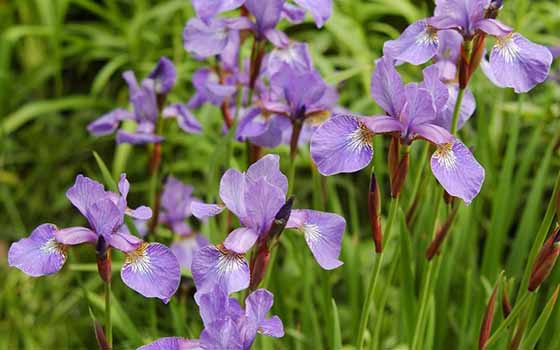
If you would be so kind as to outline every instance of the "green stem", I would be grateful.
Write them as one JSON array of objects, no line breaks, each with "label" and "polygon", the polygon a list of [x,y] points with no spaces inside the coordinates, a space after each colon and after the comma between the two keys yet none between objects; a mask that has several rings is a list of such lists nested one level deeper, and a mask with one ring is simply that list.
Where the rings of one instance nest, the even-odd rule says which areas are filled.
[{"label": "green stem", "polygon": [[493,334],[486,343],[486,348],[489,348],[497,342],[504,331],[506,331],[513,323],[534,295],[535,294],[526,294],[516,303],[511,312],[505,320],[501,323]]},{"label": "green stem", "polygon": [[[432,283],[436,274],[435,268],[436,262],[440,259],[436,256],[433,260],[428,262],[428,269],[424,283],[422,287],[420,306],[411,348],[413,350],[422,350],[420,347],[424,333],[426,313],[429,302],[429,297]],[[434,211],[435,215],[433,227],[433,235],[434,237],[437,230],[438,215],[442,201],[442,197],[440,189],[436,190],[435,207]]]},{"label": "green stem", "polygon": [[418,165],[418,170],[410,197],[408,205],[405,209],[410,210],[416,199],[416,197],[420,188],[420,185],[423,179],[425,165],[427,161],[428,154],[430,146],[430,143],[426,142],[423,148]]},{"label": "green stem", "polygon": [[460,115],[460,110],[465,91],[465,89],[459,89],[456,102],[453,113],[453,117],[451,127],[451,132],[454,136],[457,132],[459,115]]},{"label": "green stem", "polygon": [[[373,305],[375,292],[379,276],[385,255],[386,249],[379,253],[376,259],[368,287],[365,301],[364,302],[361,313],[359,329],[357,340],[357,349],[363,349],[363,343],[371,309]],[[385,234],[384,241],[389,242],[391,235],[392,227],[397,211],[399,199],[398,198],[391,198],[390,210],[389,213],[388,220],[385,227],[384,234]]]},{"label": "green stem", "polygon": [[288,176],[288,198],[293,192],[293,188],[295,180],[295,176],[296,162],[295,158],[293,159],[291,158],[290,160]]},{"label": "green stem", "polygon": [[112,328],[111,307],[111,282],[109,281],[104,284],[105,288],[105,334],[110,350],[113,346],[112,332]]}]

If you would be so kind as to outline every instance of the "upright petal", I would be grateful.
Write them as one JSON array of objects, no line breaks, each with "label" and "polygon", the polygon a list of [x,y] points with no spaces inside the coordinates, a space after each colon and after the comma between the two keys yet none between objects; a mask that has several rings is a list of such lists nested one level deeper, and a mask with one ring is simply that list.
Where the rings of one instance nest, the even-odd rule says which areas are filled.
[{"label": "upright petal", "polygon": [[284,3],[283,9],[282,12],[282,17],[285,18],[292,23],[297,24],[298,24],[304,21],[305,17],[305,9],[302,8],[298,6],[288,3]]},{"label": "upright petal", "polygon": [[[456,103],[459,89],[457,84],[448,84],[447,86],[449,94],[449,98],[444,108],[438,112],[434,123],[448,130],[451,130],[451,126],[454,108]],[[467,88],[465,91],[460,109],[458,121],[458,129],[459,131],[470,118],[474,113],[476,109],[476,101],[472,92]]]},{"label": "upright petal", "polygon": [[431,65],[423,70],[424,81],[420,84],[420,88],[426,90],[431,98],[432,102],[433,110],[437,112],[443,110],[447,104],[449,99],[450,95],[448,88],[440,79],[441,76],[439,67],[435,65]]},{"label": "upright petal", "polygon": [[485,175],[484,169],[476,160],[470,151],[464,144],[457,140],[452,143],[440,145],[432,157],[431,164],[432,171],[437,180],[450,195],[461,198],[465,203],[469,204],[476,196],[480,191]]},{"label": "upright petal", "polygon": [[98,201],[89,206],[86,215],[91,226],[98,235],[103,235],[107,239],[117,228],[123,224],[124,214],[110,198],[106,198]]},{"label": "upright petal", "polygon": [[202,127],[199,121],[195,117],[192,112],[188,109],[186,105],[177,103],[166,107],[163,111],[163,118],[176,118],[179,127],[184,131],[188,133],[199,133],[202,131]]},{"label": "upright petal", "polygon": [[280,171],[280,157],[275,154],[268,154],[260,159],[249,167],[246,174],[248,181],[254,182],[261,178],[265,179],[271,184],[276,186],[285,192],[287,192],[288,188],[288,180],[286,176]]},{"label": "upright petal", "polygon": [[262,321],[258,330],[259,333],[264,335],[271,336],[276,338],[280,338],[284,336],[284,329],[283,324],[281,320],[278,316],[273,316],[269,318]]},{"label": "upright petal", "polygon": [[373,134],[359,118],[349,115],[335,115],[320,126],[312,136],[310,149],[312,158],[317,166],[320,173],[326,176],[333,175],[339,173],[349,173],[358,171],[368,165],[373,156],[373,151],[371,143]]},{"label": "upright petal", "polygon": [[344,218],[336,214],[322,212],[304,209],[305,210],[292,210],[287,228],[295,228],[304,234],[306,242],[315,258],[321,267],[328,270],[335,269],[344,263],[338,259],[341,248],[342,236],[344,232],[346,224]]},{"label": "upright petal", "polygon": [[92,134],[96,136],[100,136],[110,134],[116,130],[119,125],[120,121],[128,119],[133,119],[133,114],[128,111],[124,109],[118,108],[100,117],[88,125],[87,130]]},{"label": "upright petal", "polygon": [[210,291],[217,285],[224,286],[228,294],[242,290],[248,287],[250,277],[248,264],[244,256],[236,253],[230,252],[222,248],[220,249],[214,246],[208,246],[199,249],[194,258],[191,266],[193,278],[197,289],[197,295],[201,295]]},{"label": "upright petal", "polygon": [[219,13],[235,9],[239,7],[243,4],[245,0],[192,0],[192,4],[196,12],[196,15],[203,20],[207,21]]},{"label": "upright petal", "polygon": [[400,76],[394,67],[392,58],[383,57],[378,60],[371,80],[371,94],[373,98],[385,112],[394,117],[398,117],[405,103],[405,89],[402,80]]},{"label": "upright petal", "polygon": [[533,43],[517,33],[513,33],[502,37],[497,38],[497,42],[490,55],[490,65],[495,79],[501,87],[511,87],[518,93],[526,92],[532,89],[536,85],[544,81],[548,76],[552,62],[552,56],[549,50],[544,46]]},{"label": "upright petal", "polygon": [[98,182],[79,174],[76,178],[74,185],[66,192],[66,196],[75,207],[80,211],[83,216],[87,216],[87,209],[95,202],[108,196],[108,194],[104,189],[103,185]]},{"label": "upright petal", "polygon": [[230,317],[217,320],[209,325],[207,325],[201,334],[200,341],[203,349],[222,350],[245,350],[237,324]]},{"label": "upright petal", "polygon": [[66,250],[64,246],[56,241],[54,234],[57,230],[56,226],[52,224],[42,224],[35,229],[28,238],[24,238],[12,244],[8,252],[8,262],[9,266],[17,268],[29,276],[37,277],[56,273],[61,269],[66,260]]},{"label": "upright petal", "polygon": [[75,245],[85,243],[95,243],[98,237],[96,233],[89,229],[84,227],[71,227],[69,228],[61,229],[54,232],[54,234],[56,241],[62,244],[67,245]]},{"label": "upright petal", "polygon": [[255,338],[257,333],[259,333],[276,337],[283,337],[283,326],[281,320],[276,316],[267,319],[266,315],[271,309],[273,302],[273,295],[265,289],[258,289],[250,294],[245,300],[246,308],[245,314],[246,316],[242,331],[244,339],[244,347],[249,349]]},{"label": "upright petal", "polygon": [[310,12],[318,28],[321,28],[328,19],[332,14],[333,6],[332,0],[294,0],[296,3]]},{"label": "upright petal", "polygon": [[155,297],[160,299],[166,304],[178,289],[180,278],[180,267],[176,257],[167,247],[159,243],[143,243],[135,250],[127,253],[125,262],[121,271],[121,277],[124,283],[129,287],[146,297]]},{"label": "upright petal", "polygon": [[[401,121],[409,127],[433,121],[436,116],[436,111],[431,93],[426,89],[421,88],[420,84],[414,83],[410,83],[405,86],[406,102],[405,111],[401,115]],[[440,101],[436,103],[442,102]]]},{"label": "upright petal", "polygon": [[245,217],[246,213],[244,198],[246,183],[245,175],[234,169],[228,169],[221,178],[219,191],[220,197],[228,209],[240,218]]},{"label": "upright petal", "polygon": [[149,344],[140,347],[136,350],[194,350],[201,349],[200,344],[198,340],[194,340],[178,337],[164,337],[166,338],[161,338]]},{"label": "upright petal", "polygon": [[280,18],[285,0],[270,0],[266,1],[256,0],[246,0],[245,3],[246,8],[252,13],[255,18],[256,22],[257,30],[257,35],[262,39],[263,35],[267,30],[275,28]]},{"label": "upright petal", "polygon": [[192,214],[197,218],[202,220],[203,219],[220,214],[225,208],[225,205],[212,204],[208,204],[200,202],[192,202],[191,205]]},{"label": "upright petal", "polygon": [[286,192],[280,188],[272,184],[265,178],[261,178],[255,181],[248,181],[244,195],[244,199],[246,211],[246,216],[240,218],[244,225],[250,227],[259,234],[267,232],[275,216],[280,208],[284,205],[285,201]]},{"label": "upright petal", "polygon": [[404,61],[416,65],[423,64],[433,57],[437,53],[439,41],[437,29],[429,25],[424,18],[408,26],[398,39],[385,42],[383,51],[384,55],[388,56],[400,61]]},{"label": "upright petal", "polygon": [[167,94],[175,84],[177,77],[175,67],[172,61],[166,57],[161,57],[156,66],[153,70],[148,76],[148,78],[153,80],[155,85],[155,91],[159,94]]}]

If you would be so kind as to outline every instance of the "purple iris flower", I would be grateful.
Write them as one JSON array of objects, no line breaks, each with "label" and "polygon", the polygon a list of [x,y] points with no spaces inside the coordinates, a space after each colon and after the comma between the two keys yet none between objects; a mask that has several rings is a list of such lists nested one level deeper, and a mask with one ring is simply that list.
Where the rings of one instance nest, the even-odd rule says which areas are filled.
[{"label": "purple iris flower", "polygon": [[193,190],[192,186],[186,185],[172,176],[169,176],[166,181],[161,199],[161,208],[159,216],[159,222],[169,227],[179,238],[173,242],[170,248],[177,258],[181,267],[190,270],[194,254],[202,247],[209,245],[209,241],[202,235],[193,231],[186,221],[192,215],[191,210],[191,204],[195,201],[200,201],[192,195]]},{"label": "purple iris flower", "polygon": [[159,339],[150,344],[142,346],[137,350],[185,350],[189,349],[214,350],[245,350],[250,349],[257,335],[261,334],[278,338],[283,337],[284,331],[282,322],[278,316],[266,317],[273,304],[273,295],[265,289],[259,289],[251,293],[245,300],[245,310],[241,307],[237,299],[229,297],[227,292],[223,288],[217,287],[210,292],[201,296],[198,301],[200,313],[204,327],[199,339],[188,339],[177,337],[169,337]]},{"label": "purple iris flower", "polygon": [[[493,18],[496,14],[490,13],[496,10],[490,0],[436,0],[435,16],[427,19],[422,19],[408,26],[398,39],[386,42],[384,48],[384,54],[399,61],[403,61],[418,65],[426,62],[437,54],[442,41],[440,36],[449,31],[454,31],[459,33],[465,41],[471,41],[477,35],[482,33],[496,38],[496,43],[491,50],[489,60],[491,79],[498,87],[511,87],[518,93],[526,92],[545,80],[548,75],[552,60],[550,52],[546,47],[533,43],[501,22]],[[457,51],[463,41],[459,41]]]},{"label": "purple iris flower", "polygon": [[[285,204],[288,185],[287,178],[279,171],[279,157],[275,155],[267,155],[249,167],[245,174],[231,168],[223,175],[220,185],[220,198],[226,206],[193,202],[192,209],[194,216],[201,218],[212,216],[227,208],[239,219],[241,226],[230,233],[221,245],[204,247],[197,252],[192,264],[192,273],[198,292],[205,293],[211,290],[217,285],[224,285],[229,293],[245,289],[249,284],[250,273],[245,254],[259,238],[267,234],[279,209]],[[338,215],[305,209],[301,210],[293,209],[287,227],[296,229],[303,234],[308,246],[319,265],[325,269],[334,269],[343,263],[338,259],[342,237],[345,227],[345,219]]]},{"label": "purple iris flower", "polygon": [[239,31],[245,29],[251,29],[253,24],[247,17],[241,17],[237,18],[220,18],[212,19],[206,22],[194,17],[188,21],[183,33],[183,40],[185,50],[193,55],[198,59],[204,59],[213,56],[219,55],[221,56],[228,47],[239,45]]},{"label": "purple iris flower", "polygon": [[[446,109],[449,96],[448,88],[440,81],[438,69],[426,69],[424,82],[420,84],[414,83],[404,85],[391,60],[385,57],[379,60],[372,77],[372,96],[388,115],[358,118],[350,115],[338,115],[323,123],[311,138],[311,155],[320,172],[325,175],[357,171],[368,165],[374,155],[370,140],[374,135],[388,133],[399,135],[402,143],[407,144],[416,139],[423,139],[435,145],[437,149],[432,157],[431,166],[433,174],[448,193],[470,203],[480,190],[484,179],[484,170],[464,144],[453,136],[437,118],[438,112]],[[449,113],[443,115],[449,119]]]},{"label": "purple iris flower", "polygon": [[136,131],[132,133],[122,130],[118,130],[116,139],[118,143],[144,144],[161,142],[163,138],[155,133],[155,128],[159,113],[158,96],[165,96],[175,84],[176,78],[176,71],[172,62],[167,57],[162,57],[156,66],[148,76],[139,85],[133,71],[127,71],[122,75],[129,87],[129,100],[133,107],[133,112],[118,108],[102,116],[88,125],[89,132],[97,136],[114,133],[122,120],[134,120],[137,125]]},{"label": "purple iris flower", "polygon": [[[304,70],[287,64],[283,64],[270,78],[270,88],[261,95],[260,106],[249,109],[239,124],[237,134],[238,139],[249,139],[252,143],[265,147],[274,147],[290,139],[296,123],[302,125],[307,134],[311,133],[314,124],[324,116],[330,114],[330,110],[335,107],[338,97],[335,89],[324,82],[319,73],[313,70]],[[298,141],[303,139],[298,137]]]},{"label": "purple iris flower", "polygon": [[195,94],[190,99],[186,107],[193,109],[200,107],[205,103],[210,103],[219,107],[224,101],[224,100],[234,95],[237,90],[237,77],[231,76],[223,81],[220,81],[219,75],[215,72],[208,68],[201,68],[194,73],[192,77],[192,82],[196,90]]},{"label": "purple iris flower", "polygon": [[[332,14],[332,0],[293,0],[298,6],[288,3],[284,0],[274,0],[280,4],[280,9],[281,15],[286,18],[295,23],[303,22],[306,10],[310,12],[318,28],[323,26],[325,22]],[[192,3],[198,17],[205,22],[209,22],[213,17],[220,13],[235,9],[241,7],[244,3],[247,7],[251,6],[251,0],[192,0]],[[264,3],[269,1],[259,1]]]},{"label": "purple iris flower", "polygon": [[56,273],[61,269],[66,259],[66,247],[86,243],[97,244],[101,238],[107,246],[125,252],[126,259],[121,271],[121,278],[125,284],[146,297],[158,297],[166,303],[178,288],[180,276],[179,264],[171,251],[160,243],[147,243],[123,230],[125,214],[141,221],[149,219],[153,213],[150,208],[143,206],[133,210],[127,207],[127,196],[130,185],[123,173],[118,184],[119,194],[105,191],[102,184],[81,175],[77,176],[75,184],[67,191],[66,196],[88,221],[89,227],[72,227],[58,230],[53,224],[43,224],[36,228],[29,237],[12,244],[9,253],[9,264],[32,276],[41,276]]}]

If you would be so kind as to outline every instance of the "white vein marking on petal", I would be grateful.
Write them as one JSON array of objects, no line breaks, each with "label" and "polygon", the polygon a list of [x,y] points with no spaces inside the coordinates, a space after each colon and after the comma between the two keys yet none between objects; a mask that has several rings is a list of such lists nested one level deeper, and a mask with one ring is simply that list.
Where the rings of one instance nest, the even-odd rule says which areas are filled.
[{"label": "white vein marking on petal", "polygon": [[511,63],[517,60],[519,56],[520,50],[519,46],[515,42],[513,39],[513,32],[503,37],[498,37],[495,47],[500,55],[505,61],[507,63]]},{"label": "white vein marking on petal", "polygon": [[64,246],[56,241],[55,238],[51,238],[43,244],[41,245],[40,250],[43,253],[47,255],[54,254],[59,254],[64,256],[65,254]]},{"label": "white vein marking on petal", "polygon": [[150,256],[146,253],[146,249],[149,244],[144,242],[136,249],[126,254],[125,265],[129,265],[132,271],[132,272],[151,273],[152,269],[151,268],[151,260]]},{"label": "white vein marking on petal", "polygon": [[457,158],[453,151],[453,143],[445,143],[447,144],[438,145],[436,152],[435,151],[434,156],[437,160],[439,165],[443,167],[447,170],[452,170],[456,168],[456,164]]},{"label": "white vein marking on petal", "polygon": [[321,233],[318,225],[306,223],[301,226],[301,228],[300,228],[308,239],[310,241],[314,242],[320,239],[321,237]]},{"label": "white vein marking on petal", "polygon": [[373,136],[373,134],[363,123],[359,122],[359,126],[354,131],[347,135],[347,139],[349,148],[354,152],[359,152],[366,148],[371,148],[371,139]]},{"label": "white vein marking on petal", "polygon": [[233,252],[229,251],[224,248],[218,249],[220,253],[217,266],[218,268],[218,272],[221,276],[232,272],[236,270],[240,269],[243,263],[243,255],[237,254]]},{"label": "white vein marking on petal", "polygon": [[429,26],[426,26],[425,30],[420,33],[416,36],[416,44],[420,45],[425,46],[437,45],[439,42],[438,34],[436,29],[428,25]]}]

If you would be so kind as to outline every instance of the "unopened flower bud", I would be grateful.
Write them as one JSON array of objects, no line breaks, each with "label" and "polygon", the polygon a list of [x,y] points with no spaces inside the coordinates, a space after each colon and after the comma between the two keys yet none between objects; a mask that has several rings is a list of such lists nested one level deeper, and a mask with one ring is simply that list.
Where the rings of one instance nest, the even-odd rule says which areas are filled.
[{"label": "unopened flower bud", "polygon": [[398,168],[400,149],[400,145],[398,136],[393,136],[391,139],[388,151],[388,163],[391,180],[396,172],[397,172]]},{"label": "unopened flower bud", "polygon": [[438,230],[433,240],[428,247],[426,253],[426,258],[431,261],[435,255],[438,254],[439,250],[445,239],[449,231],[457,212],[458,206],[455,206],[442,226]]},{"label": "unopened flower bud", "polygon": [[503,6],[503,0],[492,0],[488,6],[484,14],[485,18],[495,19],[498,15],[500,10]]},{"label": "unopened flower bud", "polygon": [[502,291],[502,296],[501,300],[502,304],[502,310],[504,319],[508,317],[512,310],[512,307],[507,293],[507,289],[504,287]]},{"label": "unopened flower bud", "polygon": [[100,235],[98,239],[96,244],[96,248],[97,262],[98,272],[101,278],[104,282],[109,283],[111,280],[112,273],[111,268],[110,247],[108,245],[103,235]]},{"label": "unopened flower bud", "polygon": [[368,205],[369,215],[371,226],[372,238],[374,242],[375,246],[375,252],[380,253],[383,249],[383,238],[381,226],[380,205],[381,207],[380,199],[380,195],[379,186],[376,180],[376,177],[374,173],[372,173],[370,185],[370,189],[368,195]]},{"label": "unopened flower bud", "polygon": [[397,169],[395,173],[392,177],[391,186],[391,196],[394,198],[398,197],[400,193],[405,182],[406,177],[408,172],[409,160],[409,154],[410,153],[406,152],[401,159]]},{"label": "unopened flower bud", "polygon": [[257,253],[251,261],[250,271],[251,271],[249,288],[252,290],[255,290],[263,279],[265,275],[270,259],[270,251],[265,241],[263,241],[258,247]]},{"label": "unopened flower bud", "polygon": [[101,323],[95,319],[94,324],[94,329],[96,340],[98,344],[99,348],[99,350],[110,350],[111,348],[109,345],[104,332]]},{"label": "unopened flower bud", "polygon": [[486,344],[490,336],[494,317],[494,313],[497,294],[498,288],[498,284],[494,288],[493,292],[487,305],[483,321],[481,327],[479,339],[479,350],[486,350]]},{"label": "unopened flower bud", "polygon": [[286,202],[279,210],[275,216],[275,217],[268,234],[268,239],[273,242],[276,241],[285,228],[287,224],[290,217],[295,197],[291,196]]},{"label": "unopened flower bud", "polygon": [[554,267],[557,260],[560,255],[560,229],[556,227],[556,229],[547,240],[536,258],[530,278],[528,288],[531,292],[537,289],[549,275]]}]

